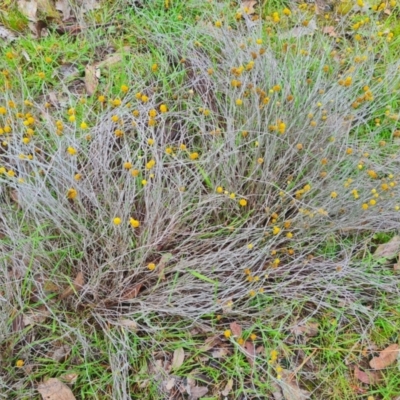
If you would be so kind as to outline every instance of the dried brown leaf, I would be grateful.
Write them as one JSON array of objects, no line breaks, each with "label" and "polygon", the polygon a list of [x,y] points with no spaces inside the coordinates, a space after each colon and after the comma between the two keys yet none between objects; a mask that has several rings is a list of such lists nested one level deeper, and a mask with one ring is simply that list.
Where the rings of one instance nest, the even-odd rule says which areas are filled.
[{"label": "dried brown leaf", "polygon": [[85,80],[85,86],[87,94],[91,96],[92,95],[94,94],[97,88],[98,84],[97,69],[95,66],[87,65],[85,68],[85,77],[84,82]]},{"label": "dried brown leaf", "polygon": [[37,1],[33,0],[31,1],[23,0],[19,0],[17,1],[18,7],[20,12],[26,16],[29,20],[35,22],[37,21],[37,16],[36,18],[37,13],[38,5]]},{"label": "dried brown leaf", "polygon": [[211,353],[213,358],[222,358],[226,357],[229,353],[229,349],[226,347],[221,347],[217,349],[216,349]]},{"label": "dried brown leaf", "polygon": [[38,386],[37,390],[41,395],[43,400],[74,400],[76,399],[73,393],[69,387],[57,379],[55,378],[51,378],[46,381]]},{"label": "dried brown leaf", "polygon": [[202,351],[207,351],[222,343],[221,342],[220,335],[214,335],[216,336],[209,337],[206,339],[203,345],[200,349]]},{"label": "dried brown leaf", "polygon": [[245,352],[246,357],[251,367],[252,365],[253,367],[256,354],[255,346],[253,342],[251,341],[246,341],[244,347],[246,351]]},{"label": "dried brown leaf", "polygon": [[67,345],[63,345],[61,346],[55,350],[51,356],[52,359],[58,362],[64,359],[69,355],[71,351],[71,347]]},{"label": "dried brown leaf", "polygon": [[77,292],[81,290],[84,284],[84,276],[82,272],[80,270],[77,275],[72,284],[72,286],[70,286],[61,294],[60,298],[63,299],[70,296],[71,295],[75,292]]},{"label": "dried brown leaf", "polygon": [[374,254],[375,259],[376,258],[381,258],[392,259],[394,258],[399,254],[400,250],[400,236],[397,235],[392,238],[389,242],[379,245]]},{"label": "dried brown leaf", "polygon": [[119,53],[115,53],[106,58],[105,60],[98,62],[95,64],[93,65],[97,68],[100,68],[109,67],[113,65],[122,61],[122,55]]},{"label": "dried brown leaf", "polygon": [[175,385],[176,380],[175,378],[171,378],[166,382],[165,387],[167,391],[173,390],[172,389]]},{"label": "dried brown leaf", "polygon": [[174,352],[171,368],[173,369],[177,369],[180,368],[184,361],[185,355],[184,349],[182,348],[177,348]]},{"label": "dried brown leaf", "polygon": [[242,0],[241,9],[241,11],[246,12],[247,12],[247,14],[251,15],[255,13],[255,9],[254,8],[257,3],[257,1],[253,0]]},{"label": "dried brown leaf", "polygon": [[397,359],[399,352],[399,345],[397,344],[392,344],[382,351],[380,353],[378,357],[374,357],[369,363],[370,367],[376,370],[380,370],[385,368],[389,366],[394,363]]},{"label": "dried brown leaf", "polygon": [[122,294],[121,299],[122,300],[129,300],[137,297],[142,286],[142,283],[139,283],[135,285],[131,287],[130,287]]},{"label": "dried brown leaf", "polygon": [[1,25],[0,26],[0,38],[4,40],[7,40],[12,41],[16,39],[16,36],[12,31]]},{"label": "dried brown leaf", "polygon": [[380,377],[376,371],[372,371],[366,372],[362,371],[356,366],[355,365],[354,372],[355,378],[362,382],[366,384],[376,384],[380,379]]},{"label": "dried brown leaf", "polygon": [[135,331],[138,329],[138,325],[137,325],[136,321],[129,319],[120,319],[119,321],[122,326],[132,330]]},{"label": "dried brown leaf", "polygon": [[24,326],[39,324],[43,323],[50,315],[50,311],[45,307],[39,309],[28,312],[27,313],[23,315],[23,322]]},{"label": "dried brown leaf", "polygon": [[192,400],[197,400],[202,397],[208,393],[208,389],[207,387],[195,386],[190,389],[190,395],[189,399]]},{"label": "dried brown leaf", "polygon": [[235,322],[230,323],[230,328],[234,336],[239,337],[241,337],[242,333],[242,328],[238,322],[234,321]]},{"label": "dried brown leaf", "polygon": [[293,380],[292,375],[289,371],[283,369],[282,374],[281,389],[285,400],[305,400],[310,398],[310,393],[307,391],[300,388],[297,383]]},{"label": "dried brown leaf", "polygon": [[62,18],[64,21],[69,19],[71,16],[72,9],[71,8],[69,0],[57,0],[55,4],[55,8],[62,13]]},{"label": "dried brown leaf", "polygon": [[333,26],[325,26],[324,28],[323,26],[322,32],[329,35],[331,37],[337,37],[338,35],[335,30],[335,27]]},{"label": "dried brown leaf", "polygon": [[229,379],[224,389],[221,393],[223,396],[228,396],[231,391],[233,387],[233,379]]},{"label": "dried brown leaf", "polygon": [[60,376],[60,379],[65,382],[68,383],[72,384],[75,383],[78,377],[78,374],[74,372],[69,372],[71,373],[66,373]]},{"label": "dried brown leaf", "polygon": [[296,336],[304,335],[309,337],[313,337],[319,334],[318,333],[319,324],[310,322],[311,323],[306,323],[308,324],[294,326],[291,330]]}]

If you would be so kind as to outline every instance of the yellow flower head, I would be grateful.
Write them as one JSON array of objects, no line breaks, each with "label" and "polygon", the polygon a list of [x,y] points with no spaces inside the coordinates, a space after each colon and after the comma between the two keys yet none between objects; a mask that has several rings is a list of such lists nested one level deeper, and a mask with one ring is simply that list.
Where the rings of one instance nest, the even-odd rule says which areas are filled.
[{"label": "yellow flower head", "polygon": [[130,218],[130,225],[134,228],[138,228],[140,226],[140,222],[137,220],[133,218]]},{"label": "yellow flower head", "polygon": [[114,225],[118,226],[119,225],[120,225],[122,221],[121,218],[117,217],[116,216],[113,220]]},{"label": "yellow flower head", "polygon": [[240,199],[239,201],[239,205],[243,207],[245,207],[247,204],[247,200],[245,199]]},{"label": "yellow flower head", "polygon": [[71,155],[75,155],[77,154],[77,150],[74,148],[70,146],[67,148],[67,152]]},{"label": "yellow flower head", "polygon": [[67,198],[70,199],[74,199],[77,197],[77,193],[78,194],[76,189],[72,188],[70,188],[67,193]]},{"label": "yellow flower head", "polygon": [[230,338],[232,334],[231,330],[228,329],[224,331],[224,334],[225,338],[229,339]]},{"label": "yellow flower head", "polygon": [[149,263],[147,266],[147,268],[151,271],[153,271],[156,267],[157,266],[153,263]]}]

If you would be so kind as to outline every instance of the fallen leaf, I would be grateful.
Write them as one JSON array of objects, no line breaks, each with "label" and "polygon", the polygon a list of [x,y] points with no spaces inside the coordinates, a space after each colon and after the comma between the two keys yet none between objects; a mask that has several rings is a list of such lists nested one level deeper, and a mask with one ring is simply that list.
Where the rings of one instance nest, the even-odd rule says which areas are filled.
[{"label": "fallen leaf", "polygon": [[99,69],[94,66],[88,65],[85,68],[85,79],[84,79],[86,91],[89,96],[90,94],[90,96],[94,94],[97,88],[98,84],[98,80],[97,71]]},{"label": "fallen leaf", "polygon": [[305,335],[309,337],[313,337],[318,335],[318,331],[319,325],[318,323],[310,323],[312,322],[302,325],[298,325],[294,326],[291,330],[296,336]]},{"label": "fallen leaf", "polygon": [[241,337],[242,333],[242,327],[235,321],[230,324],[230,328],[234,336],[239,337]]},{"label": "fallen leaf", "polygon": [[97,68],[100,68],[109,67],[113,65],[122,61],[122,56],[120,53],[116,53],[111,55],[104,60],[96,63],[93,65]]},{"label": "fallen leaf", "polygon": [[34,325],[43,323],[50,316],[50,312],[47,308],[43,307],[43,308],[28,312],[27,313],[23,315],[23,322],[24,326]]},{"label": "fallen leaf", "polygon": [[285,400],[305,400],[310,398],[310,393],[307,391],[300,388],[297,383],[293,381],[292,375],[291,371],[283,370],[281,374],[282,375],[282,379],[280,383],[281,389]]},{"label": "fallen leaf", "polygon": [[0,26],[0,38],[4,40],[7,40],[12,41],[16,39],[16,36],[12,31],[1,25]]},{"label": "fallen leaf", "polygon": [[175,385],[176,380],[174,379],[176,378],[172,378],[170,379],[169,379],[165,386],[167,391],[173,390],[172,389]]},{"label": "fallen leaf", "polygon": [[82,272],[78,272],[78,273],[71,286],[70,286],[61,294],[60,298],[63,299],[70,296],[70,295],[81,290],[84,284],[84,276]]},{"label": "fallen leaf", "polygon": [[55,350],[51,356],[52,359],[58,362],[64,359],[68,356],[71,351],[71,347],[67,345],[63,345],[61,346]]},{"label": "fallen leaf", "polygon": [[224,389],[221,393],[223,396],[228,396],[231,391],[233,387],[233,379],[229,379]]},{"label": "fallen leaf", "polygon": [[37,20],[37,10],[38,6],[37,1],[33,0],[31,1],[23,0],[18,0],[17,2],[19,11],[23,14],[31,21],[36,22]]},{"label": "fallen leaf", "polygon": [[240,10],[243,12],[245,12],[250,15],[254,14],[255,12],[254,6],[257,4],[257,1],[253,0],[243,0],[241,4]]},{"label": "fallen leaf", "polygon": [[229,349],[226,347],[221,347],[219,348],[214,350],[211,354],[213,358],[222,358],[226,357],[229,353]]},{"label": "fallen leaf", "polygon": [[220,335],[214,335],[216,336],[209,337],[206,339],[203,345],[200,349],[202,351],[207,351],[213,348],[217,345],[221,344]]},{"label": "fallen leaf", "polygon": [[129,319],[120,319],[119,322],[122,326],[130,329],[136,331],[138,329],[138,325],[137,325],[136,321]]},{"label": "fallen leaf", "polygon": [[129,300],[137,297],[142,286],[142,283],[139,283],[129,288],[122,294],[121,299],[122,300]]},{"label": "fallen leaf", "polygon": [[72,384],[75,383],[78,377],[78,374],[73,372],[68,373],[64,374],[59,377],[64,382]]},{"label": "fallen leaf", "polygon": [[65,22],[67,20],[71,17],[71,12],[72,10],[70,5],[69,0],[57,0],[55,4],[55,8],[62,13],[62,18]]},{"label": "fallen leaf", "polygon": [[245,355],[251,367],[252,365],[253,367],[256,354],[255,346],[253,342],[251,341],[246,341],[244,346],[245,348]]},{"label": "fallen leaf", "polygon": [[178,369],[183,364],[185,356],[184,349],[182,348],[177,348],[174,352],[171,368],[174,369]]},{"label": "fallen leaf", "polygon": [[189,399],[192,400],[197,400],[202,397],[209,392],[207,387],[195,386],[191,388],[191,391]]},{"label": "fallen leaf", "polygon": [[57,379],[55,378],[51,378],[46,381],[38,386],[37,390],[41,395],[43,400],[74,400],[76,399],[73,393],[69,387]]},{"label": "fallen leaf", "polygon": [[331,37],[336,37],[338,36],[336,32],[334,27],[332,26],[325,26],[324,28],[323,26],[322,32],[329,35]]},{"label": "fallen leaf", "polygon": [[362,382],[366,384],[375,384],[380,380],[380,376],[376,372],[372,371],[368,372],[361,371],[356,365],[354,369],[354,374],[356,378],[357,379]]},{"label": "fallen leaf", "polygon": [[163,254],[160,260],[157,265],[158,265],[158,271],[159,271],[158,275],[159,279],[165,279],[164,269],[169,260],[173,257],[172,253],[165,253],[167,254]]},{"label": "fallen leaf", "polygon": [[369,363],[370,367],[376,370],[380,370],[385,368],[389,366],[394,363],[397,359],[399,352],[399,345],[397,344],[392,344],[382,351],[380,353],[378,357],[374,357]]},{"label": "fallen leaf", "polygon": [[374,258],[381,258],[392,259],[396,257],[399,253],[400,251],[400,236],[397,235],[392,238],[389,242],[379,245],[374,254]]}]

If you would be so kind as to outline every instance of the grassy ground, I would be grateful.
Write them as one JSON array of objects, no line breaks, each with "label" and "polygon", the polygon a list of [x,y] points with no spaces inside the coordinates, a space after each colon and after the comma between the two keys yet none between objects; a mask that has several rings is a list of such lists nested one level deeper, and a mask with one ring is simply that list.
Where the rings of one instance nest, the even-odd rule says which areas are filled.
[{"label": "grassy ground", "polygon": [[[106,1],[101,8],[82,14],[74,7],[79,32],[60,33],[54,20],[39,40],[28,33],[28,20],[11,4],[4,5],[2,20],[6,27],[23,33],[17,40],[1,45],[0,71],[0,399],[39,399],[38,384],[52,377],[68,384],[77,399],[197,399],[395,399],[400,393],[400,382],[396,362],[382,369],[379,381],[363,383],[355,375],[355,368],[374,373],[368,362],[387,346],[398,342],[400,306],[396,258],[373,256],[378,246],[391,241],[400,227],[399,163],[399,8],[395,3],[345,2],[316,10],[313,4],[271,1],[256,5],[254,12],[235,2],[160,1],[132,2]],[[90,66],[99,65],[98,85],[90,82]]]}]

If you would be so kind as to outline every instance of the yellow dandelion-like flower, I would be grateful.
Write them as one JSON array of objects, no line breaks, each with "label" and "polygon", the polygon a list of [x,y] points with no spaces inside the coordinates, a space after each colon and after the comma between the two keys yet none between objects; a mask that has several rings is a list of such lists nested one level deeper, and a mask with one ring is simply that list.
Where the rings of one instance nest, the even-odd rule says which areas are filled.
[{"label": "yellow dandelion-like flower", "polygon": [[81,122],[80,126],[82,130],[83,129],[87,129],[88,127],[88,126],[86,122]]},{"label": "yellow dandelion-like flower", "polygon": [[127,93],[129,89],[130,88],[126,85],[124,83],[121,87],[121,91],[124,93]]},{"label": "yellow dandelion-like flower", "polygon": [[11,177],[15,177],[15,172],[12,170],[8,170],[7,173],[8,176]]},{"label": "yellow dandelion-like flower", "polygon": [[245,342],[243,338],[242,338],[238,338],[237,341],[237,342],[241,347]]},{"label": "yellow dandelion-like flower", "polygon": [[154,63],[151,68],[153,72],[156,72],[158,69],[158,64],[156,63]]},{"label": "yellow dandelion-like flower", "polygon": [[16,361],[16,367],[18,368],[22,368],[24,365],[25,364],[24,360],[19,359],[19,360]]},{"label": "yellow dandelion-like flower", "polygon": [[168,111],[168,107],[164,104],[161,104],[159,108],[161,113],[166,113]]},{"label": "yellow dandelion-like flower", "polygon": [[220,194],[224,193],[223,192],[223,187],[219,186],[216,188],[216,192]]},{"label": "yellow dandelion-like flower", "polygon": [[142,95],[141,98],[140,98],[143,103],[147,103],[149,101],[149,97],[145,95]]},{"label": "yellow dandelion-like flower", "polygon": [[363,203],[362,205],[362,209],[365,210],[367,210],[369,207],[367,203]]},{"label": "yellow dandelion-like flower", "polygon": [[352,148],[348,148],[347,150],[346,148],[346,154],[349,155],[353,154],[353,149]]},{"label": "yellow dandelion-like flower", "polygon": [[181,144],[179,147],[181,151],[182,150],[183,151],[187,149],[185,148],[187,148],[185,144]]},{"label": "yellow dandelion-like flower", "polygon": [[214,23],[215,27],[220,28],[222,27],[222,21],[220,20],[218,20]]},{"label": "yellow dandelion-like flower", "polygon": [[247,200],[245,199],[240,199],[239,201],[239,205],[243,207],[247,206]]},{"label": "yellow dandelion-like flower", "polygon": [[243,104],[243,100],[241,99],[236,99],[236,102],[235,102],[237,106],[241,106]]},{"label": "yellow dandelion-like flower", "polygon": [[232,333],[230,329],[228,329],[224,331],[224,334],[225,338],[229,339],[232,335]]},{"label": "yellow dandelion-like flower", "polygon": [[140,226],[140,222],[137,220],[133,218],[130,218],[130,225],[134,228],[138,228]]},{"label": "yellow dandelion-like flower", "polygon": [[75,155],[77,154],[77,150],[73,147],[69,146],[67,149],[67,152],[71,155]]},{"label": "yellow dandelion-like flower", "polygon": [[114,132],[115,136],[118,137],[118,138],[123,136],[124,134],[124,132],[120,129],[116,129]]},{"label": "yellow dandelion-like flower", "polygon": [[132,163],[130,162],[124,162],[123,167],[124,169],[128,169],[128,170],[132,168]]},{"label": "yellow dandelion-like flower", "polygon": [[116,216],[113,220],[114,225],[118,226],[119,225],[120,225],[122,221],[121,218],[117,217]]},{"label": "yellow dandelion-like flower", "polygon": [[112,100],[111,103],[114,107],[117,107],[121,105],[122,103],[122,101],[121,100],[117,98],[117,99]]},{"label": "yellow dandelion-like flower", "polygon": [[155,118],[157,115],[157,111],[155,109],[151,109],[148,114],[150,118]]},{"label": "yellow dandelion-like flower", "polygon": [[260,158],[257,159],[257,163],[261,165],[264,161],[264,159],[260,157]]},{"label": "yellow dandelion-like flower", "polygon": [[235,193],[230,193],[229,197],[232,199],[235,199],[236,196]]},{"label": "yellow dandelion-like flower", "polygon": [[68,116],[70,117],[68,118],[70,122],[75,122],[76,120],[76,116],[74,115],[70,115],[72,116]]},{"label": "yellow dandelion-like flower", "polygon": [[191,160],[195,160],[199,158],[199,154],[196,152],[192,152],[189,156],[189,157]]},{"label": "yellow dandelion-like flower", "polygon": [[292,232],[288,232],[286,235],[287,238],[290,239],[293,237],[293,233]]},{"label": "yellow dandelion-like flower", "polygon": [[256,291],[254,290],[250,290],[249,293],[250,296],[252,297],[256,296]]},{"label": "yellow dandelion-like flower", "polygon": [[369,202],[370,205],[372,206],[376,205],[376,200],[375,199],[371,199]]},{"label": "yellow dandelion-like flower", "polygon": [[67,193],[67,198],[70,199],[74,199],[76,198],[78,193],[76,189],[72,188],[70,188]]},{"label": "yellow dandelion-like flower", "polygon": [[150,145],[150,146],[154,144],[155,142],[155,140],[151,138],[150,137],[147,141],[148,145]]},{"label": "yellow dandelion-like flower", "polygon": [[169,155],[171,155],[173,153],[173,149],[172,147],[168,147],[165,149],[165,153]]},{"label": "yellow dandelion-like flower", "polygon": [[147,183],[147,180],[143,179],[141,182],[141,183],[144,187]]},{"label": "yellow dandelion-like flower", "polygon": [[78,173],[74,175],[74,180],[78,181],[81,180],[82,176],[80,173]]},{"label": "yellow dandelion-like flower", "polygon": [[130,172],[133,177],[135,177],[139,176],[140,171],[136,169],[132,169],[131,171],[130,169]]},{"label": "yellow dandelion-like flower", "polygon": [[250,335],[250,339],[253,341],[255,341],[257,339],[257,335],[253,333]]},{"label": "yellow dandelion-like flower", "polygon": [[279,234],[281,230],[278,226],[274,226],[272,231],[273,235],[277,235]]},{"label": "yellow dandelion-like flower", "polygon": [[251,242],[250,244],[247,245],[247,248],[250,250],[252,250],[254,246]]},{"label": "yellow dandelion-like flower", "polygon": [[106,99],[107,98],[103,95],[99,95],[97,100],[101,103],[104,103]]},{"label": "yellow dandelion-like flower", "polygon": [[153,263],[149,263],[147,266],[147,268],[151,271],[153,271],[156,267],[157,266]]},{"label": "yellow dandelion-like flower", "polygon": [[377,173],[373,170],[368,170],[367,172],[370,178],[375,179],[378,177]]},{"label": "yellow dandelion-like flower", "polygon": [[331,198],[335,199],[336,197],[337,199],[338,193],[334,191],[330,193],[332,194],[331,195],[330,194]]},{"label": "yellow dandelion-like flower", "polygon": [[153,168],[155,165],[155,161],[156,160],[152,159],[150,161],[146,163],[146,169],[150,169],[149,170]]}]

